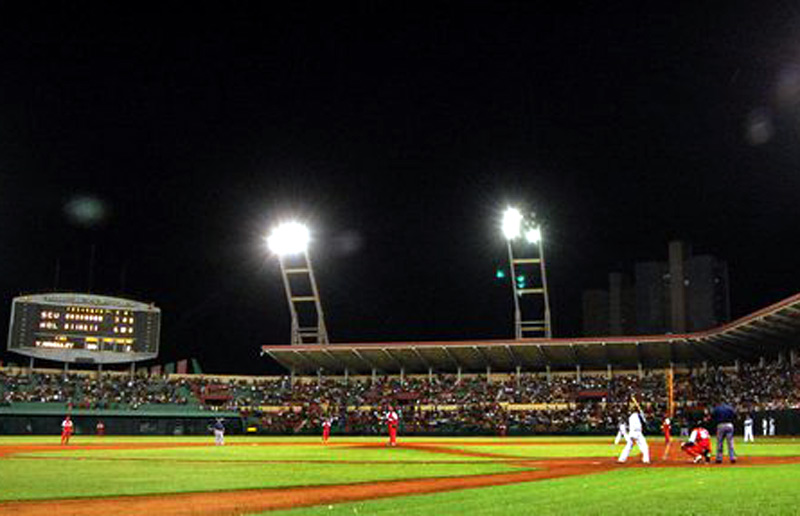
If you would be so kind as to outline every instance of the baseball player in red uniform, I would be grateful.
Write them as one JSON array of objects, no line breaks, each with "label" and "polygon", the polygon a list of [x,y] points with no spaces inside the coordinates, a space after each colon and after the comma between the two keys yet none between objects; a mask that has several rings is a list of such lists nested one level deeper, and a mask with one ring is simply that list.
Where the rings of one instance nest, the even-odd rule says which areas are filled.
[{"label": "baseball player in red uniform", "polygon": [[73,431],[74,426],[72,420],[68,414],[62,422],[61,445],[68,445],[70,437]]},{"label": "baseball player in red uniform", "polygon": [[664,435],[664,439],[665,446],[671,442],[671,421],[668,417],[663,420],[662,425],[662,431]]},{"label": "baseball player in red uniform", "polygon": [[698,424],[692,431],[688,440],[681,445],[682,449],[692,458],[694,463],[700,463],[704,458],[707,463],[710,462],[710,446],[711,444],[709,432]]},{"label": "baseball player in red uniform", "polygon": [[392,406],[389,406],[386,415],[386,420],[388,428],[389,438],[388,446],[396,446],[397,429],[399,422],[399,418],[397,412],[395,412]]},{"label": "baseball player in red uniform", "polygon": [[322,422],[322,431],[323,429],[322,438],[323,444],[327,443],[329,438],[332,422],[331,418],[325,417]]},{"label": "baseball player in red uniform", "polygon": [[663,455],[662,460],[666,460],[669,456],[671,445],[671,421],[669,417],[665,417],[662,423],[661,429],[664,436],[664,440],[665,446]]}]

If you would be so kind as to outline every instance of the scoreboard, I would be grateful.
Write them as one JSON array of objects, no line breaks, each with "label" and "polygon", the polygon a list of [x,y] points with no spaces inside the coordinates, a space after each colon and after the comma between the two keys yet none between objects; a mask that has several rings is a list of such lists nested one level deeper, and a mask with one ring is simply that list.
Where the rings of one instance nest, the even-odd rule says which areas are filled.
[{"label": "scoreboard", "polygon": [[66,362],[99,363],[124,363],[154,358],[158,355],[160,328],[160,309],[151,304],[121,298],[86,294],[51,293],[17,297],[13,299],[8,340],[8,350],[31,357]]}]

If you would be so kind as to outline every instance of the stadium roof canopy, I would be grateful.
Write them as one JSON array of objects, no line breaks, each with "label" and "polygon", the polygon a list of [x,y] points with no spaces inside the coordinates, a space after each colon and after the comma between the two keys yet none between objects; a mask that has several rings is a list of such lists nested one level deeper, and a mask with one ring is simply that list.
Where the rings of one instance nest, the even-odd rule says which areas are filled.
[{"label": "stadium roof canopy", "polygon": [[671,365],[710,363],[733,365],[737,360],[752,362],[762,357],[771,358],[800,348],[800,293],[727,324],[710,330],[692,333],[642,336],[501,340],[452,341],[444,342],[404,342],[349,344],[263,346],[263,353],[273,358],[289,370],[299,374],[317,373],[332,374],[370,374],[373,370],[386,374],[441,372],[485,372],[488,366],[494,372],[515,371],[518,366],[524,371],[569,370],[579,366],[584,369],[601,369],[610,365],[615,368],[634,369],[640,365],[645,368],[663,368]]}]

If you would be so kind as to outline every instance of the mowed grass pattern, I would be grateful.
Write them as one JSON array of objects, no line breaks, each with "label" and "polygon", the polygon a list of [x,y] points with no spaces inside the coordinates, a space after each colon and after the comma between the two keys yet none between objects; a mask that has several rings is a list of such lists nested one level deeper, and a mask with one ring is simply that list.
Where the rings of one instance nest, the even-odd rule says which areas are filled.
[{"label": "mowed grass pattern", "polygon": [[[240,446],[198,446],[140,449],[82,449],[53,446],[52,450],[21,453],[0,460],[0,501],[152,494],[343,484],[413,478],[446,477],[519,471],[517,467],[487,459],[437,454],[415,449],[374,447],[360,447],[365,441],[354,442],[353,446],[325,446],[318,444],[295,446],[291,444],[259,446],[256,440]],[[111,439],[101,441],[103,445],[114,444]],[[285,463],[269,461],[293,461]]]},{"label": "mowed grass pattern", "polygon": [[[410,448],[387,448],[379,445],[383,438],[338,438],[333,445],[322,446],[317,438],[232,438],[226,447],[209,446],[209,438],[104,438],[80,437],[74,440],[75,446],[104,446],[120,442],[136,445],[167,443],[178,447],[131,449],[95,449],[61,448],[50,438],[0,438],[0,445],[50,445],[47,450],[30,451],[0,459],[0,501],[215,491],[356,483],[388,480],[492,474],[525,469],[507,458],[602,457],[611,462],[621,447],[611,445],[611,438],[449,439],[403,439]],[[800,503],[800,465],[781,466],[620,469],[611,472],[501,486],[294,510],[287,514],[465,514],[617,514],[630,512],[654,514],[798,514]],[[741,456],[800,456],[800,440],[773,439],[736,447]],[[503,457],[476,457],[444,453],[445,449],[495,454]],[[680,456],[677,442],[672,456]]]},{"label": "mowed grass pattern", "polygon": [[408,516],[434,514],[438,516],[462,516],[466,514],[494,515],[581,516],[642,514],[650,515],[797,515],[800,511],[800,464],[764,467],[724,467],[702,466],[695,468],[634,468],[590,475],[452,492],[333,505],[266,513],[272,516],[341,516],[345,515]]}]

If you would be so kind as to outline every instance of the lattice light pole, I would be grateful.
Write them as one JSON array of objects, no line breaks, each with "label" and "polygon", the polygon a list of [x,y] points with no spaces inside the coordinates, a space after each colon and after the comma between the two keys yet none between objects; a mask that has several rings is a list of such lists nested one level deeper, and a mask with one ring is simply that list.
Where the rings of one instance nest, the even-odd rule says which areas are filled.
[{"label": "lattice light pole", "polygon": [[295,222],[288,222],[275,227],[267,239],[268,248],[277,256],[291,316],[291,344],[329,344],[319,293],[308,252],[308,245],[310,241],[310,231],[305,225]]},{"label": "lattice light pole", "polygon": [[515,339],[534,337],[552,338],[551,318],[549,305],[542,233],[539,223],[532,217],[525,218],[517,208],[508,208],[503,215],[502,230],[507,242],[515,315]]}]

